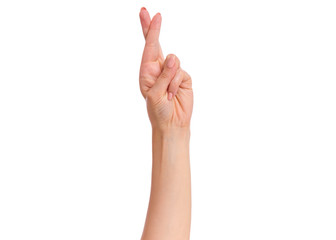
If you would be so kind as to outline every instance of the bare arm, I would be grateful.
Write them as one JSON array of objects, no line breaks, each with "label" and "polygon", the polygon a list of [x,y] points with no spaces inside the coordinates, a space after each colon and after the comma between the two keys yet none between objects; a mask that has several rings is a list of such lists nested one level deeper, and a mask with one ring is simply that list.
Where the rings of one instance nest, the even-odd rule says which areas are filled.
[{"label": "bare arm", "polygon": [[191,200],[190,177],[189,152],[189,141],[190,133],[189,129],[180,130],[172,130],[165,132],[153,129],[153,155],[152,182],[151,193],[146,222],[142,238],[143,240],[152,239],[189,239],[191,215]]},{"label": "bare arm", "polygon": [[150,199],[148,209],[142,240],[166,240],[181,240],[189,239],[190,233],[191,211],[191,188],[189,154],[190,128],[190,122],[193,104],[193,93],[191,83],[191,78],[185,71],[181,69],[179,60],[175,55],[171,54],[164,60],[160,44],[158,40],[161,24],[161,14],[156,14],[151,21],[147,9],[142,9],[140,13],[140,18],[144,35],[146,41],[140,69],[140,89],[142,94],[146,100],[148,113],[152,127],[152,179]]}]

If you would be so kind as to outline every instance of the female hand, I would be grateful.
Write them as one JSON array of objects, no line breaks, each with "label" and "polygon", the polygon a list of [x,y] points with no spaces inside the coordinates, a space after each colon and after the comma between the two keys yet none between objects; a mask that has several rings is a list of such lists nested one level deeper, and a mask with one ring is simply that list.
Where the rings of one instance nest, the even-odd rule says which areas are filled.
[{"label": "female hand", "polygon": [[161,25],[161,16],[158,12],[151,21],[148,11],[143,7],[140,12],[140,19],[144,36],[146,41],[143,53],[139,76],[140,88],[142,94],[146,100],[148,113],[153,129],[166,130],[172,128],[189,128],[193,105],[193,101],[192,80],[188,73],[181,69],[179,60],[175,55],[171,54],[164,60],[163,55],[159,41],[159,37]]}]

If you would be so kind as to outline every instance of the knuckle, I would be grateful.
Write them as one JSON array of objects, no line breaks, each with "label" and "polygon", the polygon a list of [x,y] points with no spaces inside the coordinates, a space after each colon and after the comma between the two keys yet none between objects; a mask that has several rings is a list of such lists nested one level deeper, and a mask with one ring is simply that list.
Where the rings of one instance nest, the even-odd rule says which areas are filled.
[{"label": "knuckle", "polygon": [[191,81],[191,76],[185,71],[184,70],[185,78],[187,81]]}]

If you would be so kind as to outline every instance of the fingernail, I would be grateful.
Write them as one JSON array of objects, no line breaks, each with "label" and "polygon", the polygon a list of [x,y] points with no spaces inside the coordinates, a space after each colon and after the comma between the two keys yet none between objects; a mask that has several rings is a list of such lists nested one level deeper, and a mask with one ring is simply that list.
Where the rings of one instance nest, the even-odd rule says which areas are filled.
[{"label": "fingernail", "polygon": [[168,95],[168,100],[170,101],[173,97],[173,93],[169,92]]},{"label": "fingernail", "polygon": [[142,7],[141,10],[148,10],[144,7]]},{"label": "fingernail", "polygon": [[170,68],[172,68],[174,66],[175,62],[175,57],[173,56],[169,56],[167,63],[167,67]]}]

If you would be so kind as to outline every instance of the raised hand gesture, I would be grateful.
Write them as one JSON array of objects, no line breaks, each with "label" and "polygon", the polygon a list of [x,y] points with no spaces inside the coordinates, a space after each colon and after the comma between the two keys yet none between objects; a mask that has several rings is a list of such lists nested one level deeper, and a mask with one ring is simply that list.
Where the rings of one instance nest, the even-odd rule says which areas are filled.
[{"label": "raised hand gesture", "polygon": [[164,130],[180,128],[180,127],[187,128],[190,126],[190,121],[193,105],[193,100],[192,81],[190,76],[185,71],[181,69],[179,60],[174,54],[169,54],[165,60],[159,41],[162,18],[159,12],[151,19],[147,10],[143,7],[140,12],[140,18],[143,34],[146,41],[141,62],[139,78],[140,84],[140,89],[142,94],[146,100],[149,117],[153,128]]}]

